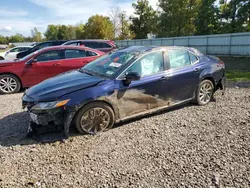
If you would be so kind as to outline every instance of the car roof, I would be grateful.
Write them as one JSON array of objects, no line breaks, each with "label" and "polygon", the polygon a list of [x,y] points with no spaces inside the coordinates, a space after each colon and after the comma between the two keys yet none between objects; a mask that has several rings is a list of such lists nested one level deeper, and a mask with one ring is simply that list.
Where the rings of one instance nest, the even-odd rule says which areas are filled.
[{"label": "car roof", "polygon": [[125,52],[133,52],[135,51],[143,53],[152,51],[156,50],[165,49],[163,50],[172,49],[181,49],[188,50],[194,53],[194,54],[201,55],[202,53],[196,49],[194,48],[182,46],[128,46],[130,47],[125,47],[121,49],[116,50],[118,51]]},{"label": "car roof", "polygon": [[86,39],[82,40],[71,40],[66,42],[109,42],[113,40],[109,40],[97,39]]},{"label": "car roof", "polygon": [[28,48],[32,48],[32,46],[17,46],[10,49],[19,48],[24,48],[22,47]]},{"label": "car roof", "polygon": [[40,49],[43,51],[55,50],[62,49],[78,49],[82,50],[80,49],[84,50],[82,49],[89,50],[95,52],[102,53],[100,54],[104,53],[100,51],[92,48],[90,48],[83,46],[50,46],[52,47],[47,47]]}]

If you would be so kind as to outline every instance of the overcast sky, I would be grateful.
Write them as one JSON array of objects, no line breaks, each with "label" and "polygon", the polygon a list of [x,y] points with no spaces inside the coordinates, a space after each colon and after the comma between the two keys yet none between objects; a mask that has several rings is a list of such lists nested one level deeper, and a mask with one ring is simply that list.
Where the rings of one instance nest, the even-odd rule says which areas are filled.
[{"label": "overcast sky", "polygon": [[[21,33],[25,36],[29,36],[32,33],[30,32],[35,26],[39,31],[44,32],[48,24],[70,24],[74,25],[80,22],[85,23],[89,17],[95,14],[108,15],[111,6],[118,6],[122,9],[126,11],[128,16],[133,14],[132,2],[135,2],[135,0],[0,0],[0,35],[8,36],[13,35],[17,33]],[[156,9],[157,0],[149,0],[151,5]]]}]

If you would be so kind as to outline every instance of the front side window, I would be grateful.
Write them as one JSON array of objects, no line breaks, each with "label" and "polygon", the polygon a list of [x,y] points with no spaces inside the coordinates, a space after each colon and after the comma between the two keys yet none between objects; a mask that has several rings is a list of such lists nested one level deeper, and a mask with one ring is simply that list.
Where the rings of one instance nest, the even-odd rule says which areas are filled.
[{"label": "front side window", "polygon": [[189,57],[189,52],[185,50],[181,50],[183,49],[179,50],[169,50],[168,53],[169,60],[170,66],[170,68],[180,68],[188,65],[192,65],[191,64]]},{"label": "front side window", "polygon": [[144,56],[138,60],[129,68],[125,71],[125,75],[126,74],[130,72],[137,72],[141,77],[153,75],[164,70],[164,65],[163,54],[160,50],[159,52],[155,52],[148,54]]},{"label": "front side window", "polygon": [[22,48],[13,48],[15,49],[11,49],[10,52],[20,52],[20,49]]},{"label": "front side window", "polygon": [[139,53],[137,52],[125,52],[120,51],[116,52],[113,52],[115,53],[105,55],[97,59],[86,65],[82,68],[79,70],[82,72],[98,75],[110,78],[110,77],[114,75],[119,71],[131,60]]},{"label": "front side window", "polygon": [[66,49],[65,52],[65,59],[78,58],[86,57],[87,55],[86,56],[86,51],[84,50],[70,49]]},{"label": "front side window", "polygon": [[52,61],[61,59],[61,51],[59,50],[53,50],[55,51],[51,51],[45,52],[37,57],[37,62],[39,62]]}]

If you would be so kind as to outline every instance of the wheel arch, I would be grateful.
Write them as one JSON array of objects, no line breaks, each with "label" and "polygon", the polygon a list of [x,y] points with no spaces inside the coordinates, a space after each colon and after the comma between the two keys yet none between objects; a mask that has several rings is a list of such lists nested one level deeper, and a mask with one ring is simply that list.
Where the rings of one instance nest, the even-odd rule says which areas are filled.
[{"label": "wheel arch", "polygon": [[114,114],[115,118],[116,119],[117,119],[119,114],[118,113],[118,107],[117,109],[114,105],[113,106],[111,102],[104,100],[96,99],[98,100],[89,100],[86,102],[80,105],[75,112],[72,119],[73,122],[77,114],[81,109],[87,105],[91,104],[92,103],[103,103],[109,106],[112,110]]},{"label": "wheel arch", "polygon": [[11,75],[16,77],[19,81],[21,85],[21,89],[23,85],[23,84],[20,78],[18,78],[20,77],[16,75],[16,74],[8,72],[2,72],[4,73],[0,73],[0,77],[2,75]]},{"label": "wheel arch", "polygon": [[213,84],[215,88],[216,84],[214,78],[211,76],[207,76],[203,77],[200,81],[200,83],[205,80],[210,80]]}]

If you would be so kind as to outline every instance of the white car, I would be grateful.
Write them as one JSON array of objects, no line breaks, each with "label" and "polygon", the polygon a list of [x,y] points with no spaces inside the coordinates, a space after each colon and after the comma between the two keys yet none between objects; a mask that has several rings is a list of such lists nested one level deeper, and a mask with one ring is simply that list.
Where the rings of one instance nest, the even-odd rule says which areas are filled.
[{"label": "white car", "polygon": [[19,47],[15,47],[8,50],[4,52],[1,52],[0,55],[0,60],[12,60],[16,59],[16,55],[21,52],[24,51],[28,50],[29,49],[33,47],[31,46],[17,46]]}]

